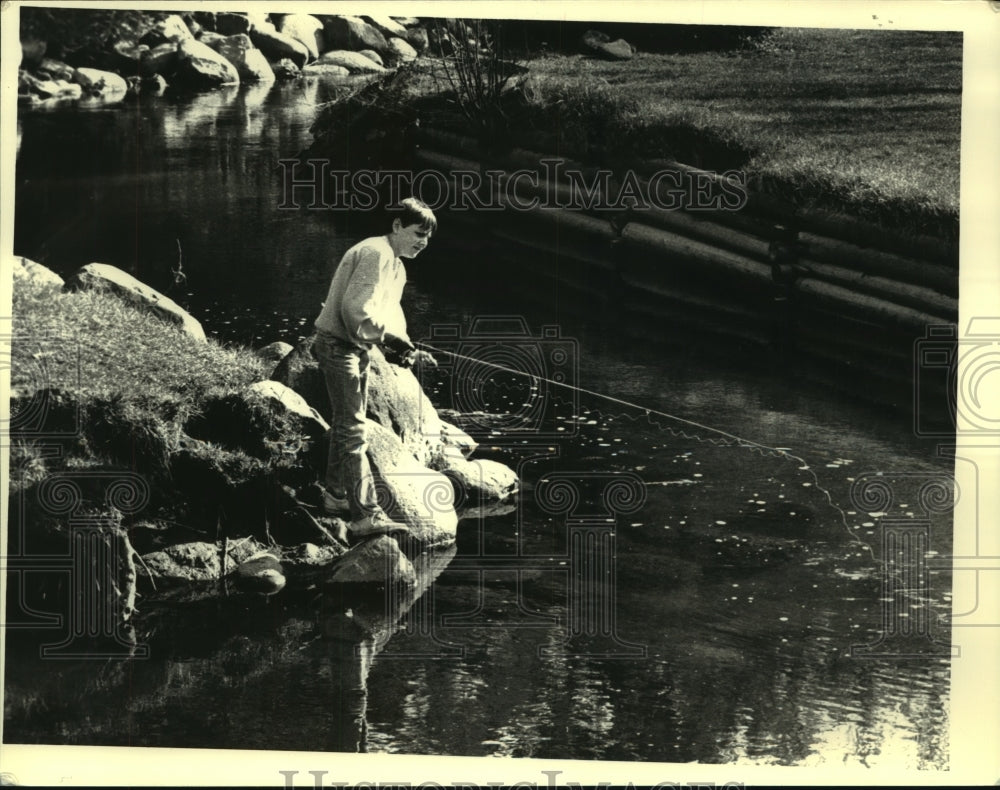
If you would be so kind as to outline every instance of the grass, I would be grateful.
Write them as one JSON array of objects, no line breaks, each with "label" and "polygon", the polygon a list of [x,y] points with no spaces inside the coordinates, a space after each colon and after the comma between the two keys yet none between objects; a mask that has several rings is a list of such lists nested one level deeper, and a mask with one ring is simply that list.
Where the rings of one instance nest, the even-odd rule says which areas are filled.
[{"label": "grass", "polygon": [[512,144],[572,157],[625,165],[637,160],[674,159],[711,170],[743,169],[753,188],[779,195],[799,205],[828,208],[888,225],[956,239],[958,230],[962,55],[961,34],[940,32],[784,29],[773,31],[750,47],[725,52],[643,53],[626,62],[610,62],[579,55],[543,55],[522,60],[531,70],[523,92],[527,99],[511,118]]},{"label": "grass", "polygon": [[[247,349],[226,347],[212,340],[197,343],[178,328],[110,294],[97,291],[63,292],[57,287],[15,279],[13,296],[14,336],[11,365],[12,413],[30,408],[39,391],[45,392],[45,424],[14,434],[11,469],[14,488],[26,488],[40,481],[53,467],[128,468],[148,475],[151,481],[169,487],[177,458],[201,458],[204,473],[222,469],[225,480],[233,477],[231,470],[237,467],[255,476],[293,462],[283,450],[283,440],[295,435],[295,426],[266,404],[240,400],[238,394],[270,373],[263,363]],[[211,441],[193,441],[188,432],[207,415],[238,399],[243,410],[232,409],[233,424],[229,444],[222,435]],[[62,455],[45,460],[40,443],[32,439],[40,431],[62,435]],[[253,445],[249,451],[240,445],[243,440]]]}]

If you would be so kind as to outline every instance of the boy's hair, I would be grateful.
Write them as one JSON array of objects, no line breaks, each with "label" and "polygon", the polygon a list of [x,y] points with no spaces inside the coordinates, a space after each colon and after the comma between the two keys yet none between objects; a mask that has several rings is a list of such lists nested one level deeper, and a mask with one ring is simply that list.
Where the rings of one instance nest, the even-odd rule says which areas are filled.
[{"label": "boy's hair", "polygon": [[437,231],[437,220],[431,209],[422,201],[417,198],[411,197],[402,201],[399,207],[391,207],[388,212],[390,225],[397,217],[401,222],[402,226],[419,225],[421,230],[433,232]]}]

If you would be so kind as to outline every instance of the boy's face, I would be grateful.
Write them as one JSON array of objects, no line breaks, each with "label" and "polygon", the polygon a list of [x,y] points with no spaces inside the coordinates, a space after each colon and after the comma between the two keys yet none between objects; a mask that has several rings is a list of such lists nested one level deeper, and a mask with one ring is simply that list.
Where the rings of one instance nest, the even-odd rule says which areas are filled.
[{"label": "boy's face", "polygon": [[404,258],[413,258],[427,246],[432,234],[430,230],[425,230],[418,224],[403,226],[400,220],[396,219],[393,224],[392,243],[397,255]]}]

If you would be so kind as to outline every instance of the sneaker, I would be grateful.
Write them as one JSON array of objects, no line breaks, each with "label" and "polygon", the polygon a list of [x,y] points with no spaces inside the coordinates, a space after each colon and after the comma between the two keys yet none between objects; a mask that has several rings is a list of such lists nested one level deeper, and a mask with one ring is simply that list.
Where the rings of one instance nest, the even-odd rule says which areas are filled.
[{"label": "sneaker", "polygon": [[335,495],[324,489],[322,492],[322,500],[321,505],[325,514],[331,516],[341,516],[347,514],[350,509],[349,502],[346,495],[342,496]]},{"label": "sneaker", "polygon": [[360,539],[396,533],[409,533],[408,527],[404,524],[390,520],[385,514],[380,512],[365,517],[349,525],[348,530],[350,537]]}]

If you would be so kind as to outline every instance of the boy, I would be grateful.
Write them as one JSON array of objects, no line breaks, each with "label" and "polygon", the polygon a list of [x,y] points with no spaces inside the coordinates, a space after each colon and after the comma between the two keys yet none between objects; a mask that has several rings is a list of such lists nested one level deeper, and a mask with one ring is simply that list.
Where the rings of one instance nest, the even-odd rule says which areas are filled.
[{"label": "boy", "polygon": [[344,255],[334,275],[323,308],[315,322],[317,333],[313,348],[324,376],[332,407],[329,456],[325,479],[324,508],[330,513],[349,507],[351,522],[348,529],[352,537],[359,538],[408,531],[406,525],[391,521],[379,506],[367,456],[365,430],[369,349],[376,343],[403,354],[403,364],[437,365],[430,353],[415,349],[408,337],[400,300],[407,276],[401,258],[413,258],[425,248],[438,225],[434,215],[424,202],[408,197],[396,211],[390,211],[391,225],[387,234],[366,239],[351,247]]}]

